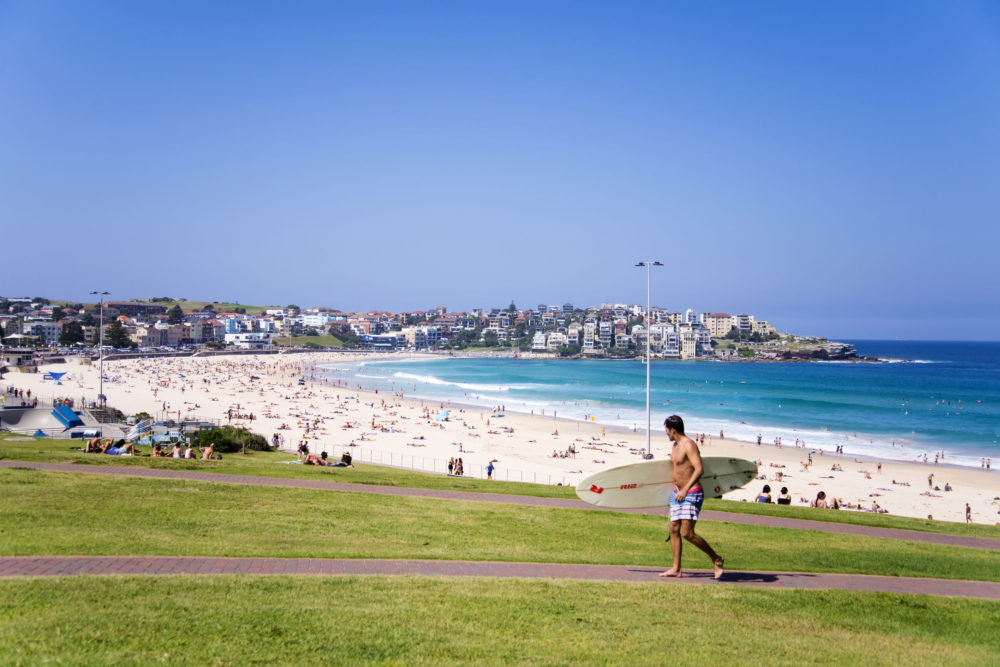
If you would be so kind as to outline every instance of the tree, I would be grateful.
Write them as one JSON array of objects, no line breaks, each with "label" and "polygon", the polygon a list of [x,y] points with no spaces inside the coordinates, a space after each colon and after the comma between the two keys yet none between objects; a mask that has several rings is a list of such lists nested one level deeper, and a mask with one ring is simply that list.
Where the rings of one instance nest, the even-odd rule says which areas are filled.
[{"label": "tree", "polygon": [[178,304],[176,304],[167,311],[168,323],[171,324],[178,324],[184,321],[184,312]]},{"label": "tree", "polygon": [[79,322],[73,321],[67,323],[63,328],[59,340],[60,345],[71,345],[83,342],[84,340],[84,331],[82,326]]},{"label": "tree", "polygon": [[483,339],[487,347],[494,347],[498,345],[498,336],[495,330],[486,330],[483,334]]},{"label": "tree", "polygon": [[203,307],[203,311],[208,312],[215,312],[215,307],[211,304],[207,304]]},{"label": "tree", "polygon": [[286,306],[286,309],[291,310],[300,310],[299,306],[295,304],[290,304]]},{"label": "tree", "polygon": [[52,313],[51,317],[52,321],[60,321],[65,315],[63,308],[58,306],[52,308]]},{"label": "tree", "polygon": [[115,348],[124,348],[131,347],[132,343],[125,329],[120,320],[116,319],[108,326],[105,336],[105,343]]},{"label": "tree", "polygon": [[83,326],[93,326],[97,323],[97,319],[90,313],[88,312],[83,315],[82,322]]}]

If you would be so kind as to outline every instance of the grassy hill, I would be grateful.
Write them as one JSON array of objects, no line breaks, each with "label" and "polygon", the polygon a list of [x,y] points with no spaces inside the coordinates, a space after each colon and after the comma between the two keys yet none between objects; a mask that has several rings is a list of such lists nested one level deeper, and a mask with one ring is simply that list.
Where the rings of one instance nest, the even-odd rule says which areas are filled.
[{"label": "grassy hill", "polygon": [[[11,663],[171,662],[240,664],[248,662],[367,664],[665,664],[682,636],[685,658],[709,664],[760,662],[767,664],[990,664],[1000,652],[1000,602],[835,590],[771,590],[743,586],[430,577],[197,576],[0,579],[0,653]],[[659,570],[670,560],[661,516],[431,498],[0,468],[0,555],[88,555],[239,556],[327,558],[401,558],[616,564]],[[733,571],[835,572],[1000,580],[1000,552],[868,537],[705,521],[698,530],[722,553]],[[0,438],[0,457],[7,459],[159,467],[400,486],[570,496],[572,489],[446,477],[365,465],[354,469],[323,469],[283,464],[291,455],[272,453],[228,455],[218,463],[84,455],[65,441]],[[689,568],[709,567],[707,557],[689,547],[684,556]],[[799,518],[817,518],[824,510],[810,510]],[[844,521],[866,515],[839,512]]]},{"label": "grassy hill", "polygon": [[274,343],[281,346],[296,346],[319,347],[346,347],[344,341],[332,335],[318,335],[314,336],[283,337],[274,339]]}]

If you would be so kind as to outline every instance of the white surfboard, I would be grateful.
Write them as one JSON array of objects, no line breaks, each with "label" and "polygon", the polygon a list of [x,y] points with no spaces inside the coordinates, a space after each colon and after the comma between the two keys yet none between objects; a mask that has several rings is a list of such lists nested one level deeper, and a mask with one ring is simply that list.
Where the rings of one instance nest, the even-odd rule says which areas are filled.
[{"label": "white surfboard", "polygon": [[[659,459],[610,468],[592,474],[581,480],[576,489],[576,493],[582,500],[600,507],[625,509],[659,507],[667,507],[673,487],[673,468],[671,460]],[[742,487],[757,476],[757,465],[753,461],[724,457],[702,457],[703,471],[700,482],[706,498],[717,498],[729,491]]]}]

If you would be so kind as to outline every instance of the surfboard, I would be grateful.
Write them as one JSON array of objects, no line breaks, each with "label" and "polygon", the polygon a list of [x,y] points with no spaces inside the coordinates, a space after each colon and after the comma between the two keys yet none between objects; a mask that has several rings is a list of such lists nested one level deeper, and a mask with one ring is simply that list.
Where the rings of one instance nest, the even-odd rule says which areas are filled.
[{"label": "surfboard", "polygon": [[[577,495],[586,502],[600,507],[626,509],[657,507],[667,507],[673,487],[673,468],[671,460],[659,459],[609,468],[592,474],[582,479],[576,488]],[[718,498],[727,492],[741,487],[757,477],[757,465],[753,461],[724,457],[702,457],[703,471],[700,482],[706,498]]]}]

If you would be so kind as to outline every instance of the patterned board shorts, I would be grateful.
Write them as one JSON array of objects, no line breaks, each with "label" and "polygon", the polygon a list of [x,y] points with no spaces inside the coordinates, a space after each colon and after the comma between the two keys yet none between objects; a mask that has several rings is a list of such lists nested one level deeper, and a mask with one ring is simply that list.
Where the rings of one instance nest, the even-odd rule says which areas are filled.
[{"label": "patterned board shorts", "polygon": [[678,490],[674,488],[670,498],[670,522],[685,520],[697,521],[704,501],[704,494],[702,488],[699,486],[690,490],[685,496],[683,502],[677,503],[675,499]]}]

